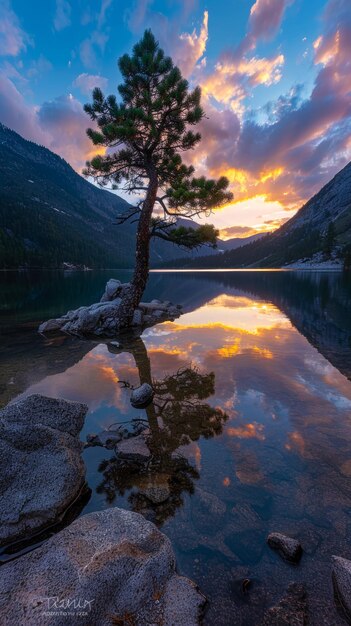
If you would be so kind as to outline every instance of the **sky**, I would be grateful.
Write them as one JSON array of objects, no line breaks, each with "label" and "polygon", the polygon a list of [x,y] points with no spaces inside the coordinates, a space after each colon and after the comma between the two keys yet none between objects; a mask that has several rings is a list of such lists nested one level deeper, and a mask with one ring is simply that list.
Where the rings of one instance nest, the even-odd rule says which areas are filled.
[{"label": "sky", "polygon": [[96,151],[85,132],[91,123],[82,105],[91,100],[91,90],[98,85],[105,94],[114,93],[121,80],[117,65],[118,57],[131,50],[146,28],[151,28],[166,53],[171,55],[192,87],[200,85],[206,118],[200,122],[201,144],[185,158],[194,164],[197,172],[210,177],[227,176],[235,199],[208,218],[220,230],[222,238],[241,237],[275,229],[290,217],[351,159],[351,0],[206,0],[44,0],[0,0],[0,121],[25,137],[47,147],[62,156],[79,172]]}]

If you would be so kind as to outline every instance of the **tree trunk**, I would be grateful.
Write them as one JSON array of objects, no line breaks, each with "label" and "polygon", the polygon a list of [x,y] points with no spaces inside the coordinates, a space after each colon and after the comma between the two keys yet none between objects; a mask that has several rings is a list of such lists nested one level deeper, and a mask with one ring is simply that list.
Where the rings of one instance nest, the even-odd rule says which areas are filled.
[{"label": "tree trunk", "polygon": [[145,289],[149,274],[149,259],[150,237],[150,223],[156,199],[158,187],[157,172],[153,169],[150,173],[149,183],[147,193],[139,219],[136,238],[136,243],[135,266],[130,290],[125,295],[119,308],[120,328],[128,327],[132,322],[134,310],[138,305]]},{"label": "tree trunk", "polygon": [[[152,387],[153,385],[150,361],[146,347],[141,337],[139,337],[134,339],[133,344],[128,351],[132,353],[137,367],[139,375],[140,384],[147,383]],[[155,449],[160,449],[160,426],[159,428],[154,402],[151,402],[145,409],[147,416],[151,434],[150,446]]]}]

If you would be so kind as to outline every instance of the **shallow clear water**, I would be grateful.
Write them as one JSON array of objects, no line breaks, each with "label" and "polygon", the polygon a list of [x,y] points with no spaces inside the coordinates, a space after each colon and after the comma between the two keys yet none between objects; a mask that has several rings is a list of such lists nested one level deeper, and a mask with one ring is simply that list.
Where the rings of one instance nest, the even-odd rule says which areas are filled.
[{"label": "shallow clear water", "polygon": [[[205,623],[224,625],[260,625],[265,608],[281,597],[290,581],[307,583],[312,624],[344,624],[333,603],[330,556],[336,554],[351,558],[351,328],[351,276],[335,273],[272,272],[152,273],[145,298],[157,297],[185,305],[185,314],[174,322],[165,322],[145,331],[141,339],[125,342],[120,350],[108,344],[64,338],[46,339],[35,333],[39,321],[99,299],[107,279],[113,276],[126,280],[128,272],[109,271],[65,274],[48,272],[34,274],[1,273],[2,302],[0,306],[1,346],[0,404],[34,392],[85,402],[90,406],[81,439],[116,422],[129,422],[133,417],[147,420],[151,433],[152,463],[142,471],[130,466],[118,466],[113,452],[100,448],[88,448],[84,453],[91,496],[82,513],[117,505],[139,511],[159,525],[172,541],[180,571],[197,582],[210,601]],[[300,566],[290,566],[265,545],[268,531],[279,531],[299,537],[305,550]],[[134,386],[151,379],[157,391],[153,404],[145,410],[131,409],[130,390],[119,382],[123,380]],[[143,494],[146,482],[169,485],[172,494],[164,504],[152,505]],[[252,581],[248,594],[243,596],[240,585],[245,577]]]}]

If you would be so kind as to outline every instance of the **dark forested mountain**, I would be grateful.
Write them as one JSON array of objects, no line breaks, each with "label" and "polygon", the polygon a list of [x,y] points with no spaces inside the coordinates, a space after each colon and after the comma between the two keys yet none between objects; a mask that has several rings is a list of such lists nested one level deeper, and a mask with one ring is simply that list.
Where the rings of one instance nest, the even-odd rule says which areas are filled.
[{"label": "dark forested mountain", "polygon": [[[232,250],[219,255],[208,257],[204,256],[194,261],[193,267],[235,267],[279,267],[302,260],[311,259],[318,262],[332,258],[351,256],[351,162],[327,184],[299,210],[297,214],[276,231],[264,236],[260,239],[236,250]],[[189,261],[183,260],[183,266],[187,265]]]},{"label": "dark forested mountain", "polygon": [[119,261],[125,268],[130,258],[130,252],[133,246],[132,233],[112,225],[114,216],[129,205],[117,196],[94,186],[77,174],[64,160],[47,149],[26,140],[13,131],[0,124],[0,267],[36,266],[41,267],[58,267],[64,262],[98,267],[115,265]]},{"label": "dark forested mountain", "polygon": [[[128,207],[128,203],[114,193],[98,188],[79,175],[61,158],[49,150],[25,139],[0,123],[0,268],[35,267],[58,268],[65,262],[93,267],[130,267],[134,266],[135,225],[127,223],[119,226],[114,224],[116,215]],[[160,240],[151,242],[151,263],[153,264],[185,256],[185,252],[174,245]],[[227,249],[237,246],[237,239],[227,242],[219,242],[219,249]],[[196,257],[200,252],[194,252],[190,258]],[[187,226],[194,225],[188,221]]]}]

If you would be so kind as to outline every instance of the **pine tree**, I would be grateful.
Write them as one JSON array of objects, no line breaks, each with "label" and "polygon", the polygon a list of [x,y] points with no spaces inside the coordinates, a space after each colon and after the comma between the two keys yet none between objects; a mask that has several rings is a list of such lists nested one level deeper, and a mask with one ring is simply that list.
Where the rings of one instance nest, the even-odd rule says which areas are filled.
[{"label": "pine tree", "polygon": [[183,163],[180,153],[194,148],[201,139],[201,134],[190,129],[204,118],[204,112],[200,104],[201,92],[199,86],[192,91],[170,57],[166,57],[151,31],[147,30],[140,42],[135,45],[131,56],[126,54],[121,57],[118,64],[124,81],[118,88],[120,101],[113,94],[105,98],[100,88],[94,88],[92,104],[85,105],[85,110],[97,124],[99,131],[88,129],[87,133],[95,145],[101,145],[109,148],[106,154],[97,156],[87,163],[85,174],[93,177],[101,185],[111,184],[114,189],[123,189],[130,193],[144,194],[142,199],[128,212],[117,217],[117,223],[133,220],[138,222],[136,240],[135,267],[130,289],[126,292],[119,310],[120,327],[128,326],[135,308],[139,303],[145,288],[149,272],[149,251],[150,241],[154,236],[190,249],[205,244],[215,246],[218,233],[212,225],[206,224],[195,229],[182,227],[176,224],[180,217],[193,218],[200,215],[207,216],[216,208],[233,199],[228,189],[228,180],[224,177],[214,180],[194,176],[194,168]]}]

